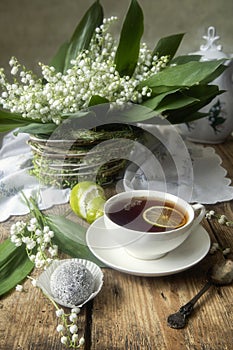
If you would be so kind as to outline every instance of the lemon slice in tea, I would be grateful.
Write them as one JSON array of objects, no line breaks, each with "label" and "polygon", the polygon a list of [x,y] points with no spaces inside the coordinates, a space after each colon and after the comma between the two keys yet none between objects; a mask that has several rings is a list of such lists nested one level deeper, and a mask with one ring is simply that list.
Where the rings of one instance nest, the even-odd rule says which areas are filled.
[{"label": "lemon slice in tea", "polygon": [[172,208],[168,206],[152,206],[144,211],[143,214],[143,219],[148,223],[154,226],[162,227],[163,228],[174,229],[182,226],[186,223],[186,219],[184,214],[178,210],[174,208]]}]

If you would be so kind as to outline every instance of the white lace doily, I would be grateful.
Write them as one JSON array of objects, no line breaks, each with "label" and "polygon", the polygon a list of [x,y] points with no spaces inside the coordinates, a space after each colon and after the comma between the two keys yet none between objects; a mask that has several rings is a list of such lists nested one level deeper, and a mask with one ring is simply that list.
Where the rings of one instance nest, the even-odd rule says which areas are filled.
[{"label": "white lace doily", "polygon": [[[153,153],[153,155],[143,154],[137,154],[133,157],[136,159],[140,158],[141,164],[132,163],[126,170],[123,183],[125,190],[140,189],[159,190],[168,192],[179,196],[191,203],[195,202],[199,202],[203,204],[213,204],[233,199],[233,188],[230,179],[226,177],[227,172],[221,165],[222,161],[215,151],[212,147],[207,147],[187,141],[181,140],[175,128],[167,126],[163,128],[158,128],[154,134],[160,139],[159,143],[154,145]],[[190,159],[187,158],[187,153],[185,153],[183,147],[188,151]],[[178,155],[176,159],[173,155]],[[150,149],[153,148],[150,143]]]},{"label": "white lace doily", "polygon": [[16,138],[11,132],[2,139],[2,147],[0,150],[0,222],[7,220],[12,215],[23,215],[28,214],[29,210],[23,199],[22,191],[28,199],[31,195],[37,198],[38,204],[41,210],[49,208],[56,204],[60,204],[68,202],[70,189],[62,190],[50,187],[42,186],[34,176],[29,175],[29,170],[32,166],[31,162],[32,156],[30,148],[26,143],[29,135],[23,134],[19,134]]}]

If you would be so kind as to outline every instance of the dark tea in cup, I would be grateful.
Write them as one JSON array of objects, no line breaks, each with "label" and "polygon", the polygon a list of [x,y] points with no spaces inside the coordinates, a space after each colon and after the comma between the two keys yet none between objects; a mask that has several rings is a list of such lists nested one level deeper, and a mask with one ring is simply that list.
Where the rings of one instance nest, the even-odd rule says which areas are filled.
[{"label": "dark tea in cup", "polygon": [[123,198],[112,204],[108,209],[107,216],[115,223],[128,229],[144,232],[161,232],[174,230],[185,225],[188,220],[188,214],[174,202],[171,201],[148,197],[138,197],[136,196],[131,198]]}]

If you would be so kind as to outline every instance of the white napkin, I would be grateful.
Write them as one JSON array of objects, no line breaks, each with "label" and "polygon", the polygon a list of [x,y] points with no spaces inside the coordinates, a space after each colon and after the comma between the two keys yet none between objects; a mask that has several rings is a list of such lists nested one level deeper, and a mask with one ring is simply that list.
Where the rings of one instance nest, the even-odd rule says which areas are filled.
[{"label": "white napkin", "polygon": [[41,184],[36,177],[29,175],[29,171],[32,167],[31,158],[32,160],[32,154],[30,148],[27,144],[28,136],[27,134],[20,134],[16,136],[11,132],[3,137],[2,143],[2,147],[0,150],[0,222],[7,220],[12,215],[24,215],[29,213],[29,209],[23,199],[22,191],[28,199],[30,196],[37,197],[38,205],[41,210],[49,208],[56,204],[68,203],[70,190],[68,189],[62,190],[51,187],[48,187]]}]

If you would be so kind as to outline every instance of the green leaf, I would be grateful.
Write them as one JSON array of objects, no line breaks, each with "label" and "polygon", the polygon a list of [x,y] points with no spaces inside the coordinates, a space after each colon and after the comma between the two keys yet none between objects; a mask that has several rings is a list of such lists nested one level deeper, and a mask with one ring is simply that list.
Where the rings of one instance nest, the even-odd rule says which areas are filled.
[{"label": "green leaf", "polygon": [[52,59],[49,64],[49,65],[54,67],[58,72],[63,72],[64,70],[66,56],[69,45],[69,43],[67,42],[63,44],[62,44],[55,56]]},{"label": "green leaf", "polygon": [[179,89],[181,88],[177,86],[166,86],[162,85],[164,86],[159,86],[151,87],[152,98],[153,96],[154,98],[154,96],[169,92],[169,91],[173,92],[171,91]]},{"label": "green leaf", "polygon": [[70,61],[76,58],[79,52],[88,48],[91,40],[96,28],[102,24],[103,20],[103,10],[98,0],[87,10],[87,11],[76,28],[73,34],[69,44],[65,60],[64,72],[71,66]]},{"label": "green leaf", "polygon": [[31,124],[19,128],[15,134],[17,135],[19,133],[26,133],[36,135],[43,135],[47,136],[54,132],[57,127],[57,125],[53,123],[31,123]]},{"label": "green leaf", "polygon": [[79,111],[72,113],[67,113],[63,115],[62,116],[63,120],[64,119],[63,123],[65,123],[69,121],[69,118],[79,118],[77,119],[81,118],[86,117],[84,118],[91,116],[89,117],[94,117],[94,112],[91,110],[79,110]]},{"label": "green leaf", "polygon": [[188,89],[185,89],[184,92],[186,95],[194,97],[200,100],[203,100],[214,97],[220,93],[222,93],[216,85],[200,85],[193,86]]},{"label": "green leaf", "polygon": [[150,119],[156,116],[158,116],[158,113],[145,106],[141,105],[135,105],[133,103],[129,109],[128,108],[122,111],[118,111],[115,113],[111,113],[109,116],[109,123],[129,123],[129,124],[133,123],[142,122]]},{"label": "green leaf", "polygon": [[215,71],[210,74],[204,79],[199,83],[203,84],[207,84],[213,81],[214,80],[224,72],[227,66],[223,65],[222,65],[218,67]]},{"label": "green leaf", "polygon": [[168,55],[171,60],[174,56],[183,38],[184,34],[185,33],[181,33],[179,34],[171,35],[160,39],[155,48],[153,52],[153,55],[158,55],[158,57],[165,56],[167,56]]},{"label": "green leaf", "polygon": [[158,106],[165,97],[178,91],[180,90],[178,89],[173,89],[175,90],[170,90],[166,92],[160,94],[154,97],[149,99],[142,103],[142,105],[147,107],[153,110]]},{"label": "green leaf", "polygon": [[2,110],[0,110],[0,132],[7,132],[15,129],[22,126],[25,126],[31,123],[31,121],[32,120],[23,118],[21,115],[17,114],[16,114]]},{"label": "green leaf", "polygon": [[104,97],[97,95],[93,95],[91,98],[89,103],[89,107],[101,104],[109,103],[108,99]]},{"label": "green leaf", "polygon": [[198,119],[201,118],[206,115],[207,114],[205,114],[198,112],[203,106],[204,105],[200,102],[199,104],[193,105],[191,105],[188,109],[187,107],[185,112],[184,110],[184,113],[177,114],[179,113],[168,113],[166,119],[173,124],[189,123],[190,122]]},{"label": "green leaf", "polygon": [[138,86],[139,89],[145,86],[153,87],[165,85],[166,86],[176,86],[185,87],[185,86],[189,87],[198,84],[206,79],[216,71],[222,64],[223,60],[215,60],[211,61],[198,62],[196,61],[189,62],[185,64],[174,66],[170,66],[166,69],[158,73],[144,81]]},{"label": "green leaf", "polygon": [[200,61],[200,60],[202,56],[200,55],[180,55],[182,56],[177,56],[177,57],[172,59],[169,63],[170,64],[174,64],[178,65],[187,63],[191,61]]},{"label": "green leaf", "polygon": [[140,46],[140,41],[144,30],[143,17],[143,13],[141,8],[136,0],[131,0],[131,3],[125,18],[121,32],[118,47],[116,53],[115,60],[116,68],[119,73],[121,77],[124,76],[132,76],[134,72],[135,68],[137,64]]},{"label": "green leaf", "polygon": [[14,253],[17,249],[17,247],[9,240],[11,239],[6,239],[5,241],[0,244],[0,269],[2,268],[3,264],[4,264],[8,261],[10,257],[14,255]]},{"label": "green leaf", "polygon": [[27,125],[27,123],[25,123],[25,124],[18,121],[19,122],[12,120],[13,121],[9,121],[7,122],[6,120],[3,122],[0,121],[0,132],[9,132],[23,125]]},{"label": "green leaf", "polygon": [[17,247],[8,239],[3,242],[0,246],[0,296],[8,292],[23,280],[24,280],[34,267],[34,265],[29,259],[26,252],[25,245],[19,246],[21,247]]},{"label": "green leaf", "polygon": [[196,102],[186,107],[175,110],[165,111],[167,118],[172,124],[175,124],[188,122],[194,120],[193,117],[196,119],[195,116],[198,111],[206,105],[211,102],[213,98],[222,93],[222,92],[218,90],[218,87],[213,85],[208,85],[210,86],[201,86],[193,87],[193,89],[196,88],[196,94],[193,90],[193,95],[197,97],[199,96],[199,101]]},{"label": "green leaf", "polygon": [[188,124],[188,123],[199,119],[205,117],[209,115],[206,113],[198,112],[194,112],[196,113],[190,114],[189,115],[185,117],[185,123]]},{"label": "green leaf", "polygon": [[183,107],[187,107],[189,105],[194,103],[199,102],[199,100],[193,97],[191,97],[181,94],[183,93],[178,92],[168,96],[157,106],[155,110],[159,113],[161,113],[165,111],[179,109]]},{"label": "green leaf", "polygon": [[64,217],[55,215],[48,215],[47,217],[49,221],[49,225],[54,232],[54,238],[53,240],[58,246],[61,251],[73,257],[85,259],[92,261],[100,266],[106,266],[96,258],[89,249],[86,243],[85,234],[86,236],[86,228],[83,226]]}]

